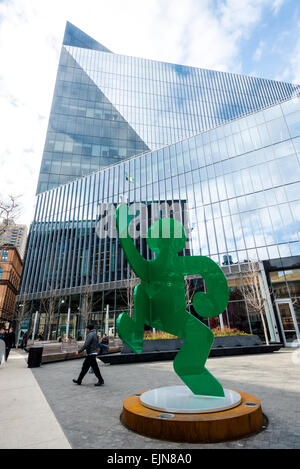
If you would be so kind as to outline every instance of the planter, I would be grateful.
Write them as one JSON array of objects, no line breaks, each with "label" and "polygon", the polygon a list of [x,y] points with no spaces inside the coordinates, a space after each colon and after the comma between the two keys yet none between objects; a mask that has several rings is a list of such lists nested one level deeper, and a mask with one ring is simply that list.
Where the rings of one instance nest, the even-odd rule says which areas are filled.
[{"label": "planter", "polygon": [[[162,339],[144,340],[143,346],[142,353],[156,352],[165,351],[172,351],[180,349],[185,339],[176,338],[174,339]],[[134,353],[130,347],[125,344],[124,343],[121,353],[126,354]]]},{"label": "planter", "polygon": [[[135,363],[148,362],[166,360],[173,360],[181,347],[184,341],[183,339],[159,339],[155,340],[144,340],[142,353],[136,355],[125,343],[120,354],[99,356],[99,359],[103,362],[111,365],[116,364]],[[236,355],[251,354],[270,353],[278,351],[282,347],[282,343],[273,343],[269,345],[265,345],[257,335],[242,335],[240,336],[235,336],[215,337],[213,345],[210,351],[209,357],[236,356]]]},{"label": "planter", "polygon": [[215,337],[214,342],[212,348],[237,347],[246,347],[259,346],[263,345],[263,343],[259,336],[255,335],[239,335],[241,336],[236,335],[238,336],[233,336]]},{"label": "planter", "polygon": [[[241,335],[239,336],[233,336],[215,337],[214,342],[212,348],[237,347],[244,347],[259,346],[263,344],[259,336],[255,335]],[[184,339],[178,338],[173,339],[162,339],[144,340],[143,346],[142,353],[156,352],[167,351],[175,351],[180,349],[184,342]],[[125,344],[124,343],[121,353],[126,354],[134,353],[130,347]]]}]

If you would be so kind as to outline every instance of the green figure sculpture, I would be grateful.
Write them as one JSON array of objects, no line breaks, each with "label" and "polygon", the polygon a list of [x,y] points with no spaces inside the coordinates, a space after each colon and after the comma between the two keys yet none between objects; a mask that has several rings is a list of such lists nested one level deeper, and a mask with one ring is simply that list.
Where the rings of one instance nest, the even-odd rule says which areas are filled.
[{"label": "green figure sculpture", "polygon": [[186,239],[184,227],[174,219],[164,218],[157,221],[149,228],[146,241],[150,249],[156,253],[156,258],[148,261],[139,253],[130,236],[128,229],[131,219],[127,205],[122,204],[117,208],[116,217],[116,223],[120,242],[129,263],[136,275],[141,278],[141,283],[135,287],[133,319],[125,313],[120,314],[117,321],[117,329],[120,337],[135,353],[141,353],[143,345],[144,329],[144,324],[184,339],[184,343],[174,360],[173,366],[176,373],[195,395],[224,396],[224,390],[216,378],[204,367],[214,339],[213,331],[186,310],[186,298],[184,276],[198,274],[202,276],[206,285],[206,293],[200,291],[194,295],[193,306],[199,315],[207,318],[217,316],[224,311],[228,303],[228,284],[222,271],[216,263],[206,256],[178,256],[179,252],[185,247]]}]

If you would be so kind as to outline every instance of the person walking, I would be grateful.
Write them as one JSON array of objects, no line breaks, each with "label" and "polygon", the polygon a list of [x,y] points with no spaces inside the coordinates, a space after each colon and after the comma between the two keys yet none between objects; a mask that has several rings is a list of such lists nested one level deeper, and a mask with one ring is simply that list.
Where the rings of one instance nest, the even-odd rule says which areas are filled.
[{"label": "person walking", "polygon": [[22,344],[21,346],[23,350],[27,345],[28,336],[28,332],[27,331],[23,334],[22,340]]},{"label": "person walking", "polygon": [[6,327],[4,331],[4,335],[3,339],[5,343],[5,361],[7,361],[7,358],[9,353],[8,348],[9,350],[9,333],[7,328]]},{"label": "person walking", "polygon": [[3,326],[1,326],[0,329],[0,366],[4,363],[5,359],[6,351],[5,334],[5,330]]},{"label": "person walking", "polygon": [[2,325],[0,328],[0,339],[4,341],[5,343],[5,329]]},{"label": "person walking", "polygon": [[15,346],[15,334],[12,327],[11,327],[8,332],[7,334],[6,341],[6,361],[7,361],[9,354],[11,350],[11,348]]},{"label": "person walking", "polygon": [[76,355],[86,350],[87,355],[83,363],[81,371],[77,380],[73,378],[73,382],[76,384],[81,385],[83,379],[91,366],[95,374],[99,381],[94,386],[100,386],[104,384],[104,381],[101,375],[96,359],[98,352],[98,340],[96,332],[93,325],[89,324],[87,327],[88,336],[87,334],[86,340],[84,344],[76,353]]}]

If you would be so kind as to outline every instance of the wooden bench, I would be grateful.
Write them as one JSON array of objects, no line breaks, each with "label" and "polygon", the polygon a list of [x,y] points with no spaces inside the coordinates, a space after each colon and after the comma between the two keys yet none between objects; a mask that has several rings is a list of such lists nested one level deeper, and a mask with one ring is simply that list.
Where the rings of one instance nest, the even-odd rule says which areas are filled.
[{"label": "wooden bench", "polygon": [[[109,338],[108,353],[108,354],[117,353],[121,351],[123,346],[123,341],[122,343],[121,339],[115,338]],[[100,351],[99,355],[104,355],[103,351],[102,354]]]},{"label": "wooden bench", "polygon": [[[70,342],[62,341],[63,342],[53,341],[49,341],[29,340],[25,349],[28,352],[31,345],[39,346],[43,346],[42,363],[47,363],[67,360],[81,358],[86,356],[86,351],[81,352],[80,354],[76,355],[76,353],[83,345],[85,341],[77,341],[73,338]],[[108,354],[120,352],[123,345],[122,341],[119,339],[113,339],[109,338]]]},{"label": "wooden bench", "polygon": [[85,351],[76,356],[77,350],[83,345],[83,341],[78,342],[74,340],[70,342],[46,341],[36,341],[29,340],[25,349],[27,353],[32,345],[37,346],[43,346],[42,363],[48,363],[52,362],[68,360],[69,359],[82,358],[86,353]]}]

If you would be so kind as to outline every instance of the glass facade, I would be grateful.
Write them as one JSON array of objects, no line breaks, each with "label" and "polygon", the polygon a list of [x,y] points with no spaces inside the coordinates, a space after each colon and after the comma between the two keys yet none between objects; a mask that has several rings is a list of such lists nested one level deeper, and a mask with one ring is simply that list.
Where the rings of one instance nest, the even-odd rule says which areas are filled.
[{"label": "glass facade", "polygon": [[[136,155],[163,147],[201,132],[242,115],[247,114],[292,96],[298,87],[291,84],[227,73],[219,72],[119,55],[113,53],[70,23],[67,23],[61,53],[45,145],[38,184],[37,193],[46,191],[81,176],[88,174]],[[237,150],[242,143],[236,140]],[[272,128],[277,131],[274,121]]]},{"label": "glass facade", "polygon": [[[110,310],[109,326],[112,333],[116,333],[115,323],[120,311],[131,311],[133,289],[138,280],[131,272],[118,242],[114,220],[115,208],[122,201],[127,202],[133,217],[131,233],[140,252],[148,260],[153,256],[145,241],[147,229],[155,219],[166,216],[174,217],[184,224],[187,234],[187,245],[181,254],[209,256],[220,265],[228,279],[230,298],[229,306],[220,317],[204,320],[210,327],[225,326],[260,335],[265,341],[264,322],[269,340],[291,344],[300,337],[300,87],[292,84],[118,55],[114,53],[71,24],[67,23],[62,47],[38,185],[35,215],[28,238],[19,302],[23,316],[29,318],[39,311],[39,331],[44,333],[44,338],[55,338],[65,335],[67,327],[72,336],[83,336],[87,319],[103,330],[106,306]],[[196,291],[205,290],[205,284],[198,275],[186,279],[188,298]],[[255,285],[263,301],[263,308],[259,310],[245,298],[250,285]],[[194,315],[193,306],[188,302],[187,308]]]},{"label": "glass facade", "polygon": [[[230,302],[222,317],[223,324],[263,336],[260,316],[248,306],[242,293],[247,263],[256,263],[261,289],[267,291],[268,287],[262,263],[272,263],[274,259],[284,262],[289,259],[290,269],[273,269],[268,278],[276,301],[284,296],[293,300],[293,317],[299,317],[300,217],[300,97],[290,99],[153,151],[126,160],[38,195],[35,216],[30,232],[22,284],[21,295],[31,301],[31,307],[40,309],[42,299],[54,294],[72,306],[72,318],[78,318],[76,329],[81,330],[79,310],[86,295],[91,295],[93,304],[91,311],[95,321],[103,321],[104,306],[109,303],[114,322],[120,310],[126,310],[126,302],[120,296],[128,287],[129,272],[107,211],[125,199],[129,203],[161,204],[157,217],[174,216],[181,220],[187,229],[189,240],[186,249],[194,255],[208,255],[221,266],[228,277],[230,292]],[[279,340],[271,302],[264,308],[271,340]],[[151,253],[141,239],[137,245],[144,256],[150,259]],[[139,230],[139,212],[132,205],[132,213],[136,215],[134,230]],[[198,289],[204,288],[200,280],[193,280]],[[209,322],[211,327],[219,324],[219,319]],[[170,203],[175,209],[170,215]]]}]

